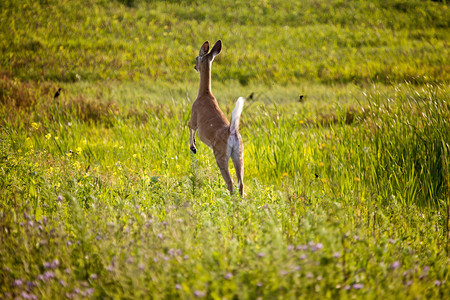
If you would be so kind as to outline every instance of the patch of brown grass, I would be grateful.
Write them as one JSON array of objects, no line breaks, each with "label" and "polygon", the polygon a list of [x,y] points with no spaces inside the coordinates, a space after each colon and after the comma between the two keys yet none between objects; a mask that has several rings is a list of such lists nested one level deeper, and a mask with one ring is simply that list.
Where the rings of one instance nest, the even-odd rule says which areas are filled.
[{"label": "patch of brown grass", "polygon": [[75,116],[78,119],[85,122],[106,123],[111,124],[114,117],[120,115],[120,112],[116,103],[112,101],[106,103],[98,99],[90,99],[86,97],[82,95],[70,99],[60,107],[64,113]]},{"label": "patch of brown grass", "polygon": [[115,117],[120,113],[117,105],[114,101],[106,102],[99,99],[91,99],[81,95],[71,97],[67,94],[63,97],[53,99],[54,94],[58,88],[54,83],[47,83],[25,82],[10,77],[6,75],[0,75],[0,105],[2,118],[2,122],[7,122],[15,126],[25,125],[35,121],[46,120],[51,121],[65,119],[77,119],[84,122],[104,123],[111,125]]}]

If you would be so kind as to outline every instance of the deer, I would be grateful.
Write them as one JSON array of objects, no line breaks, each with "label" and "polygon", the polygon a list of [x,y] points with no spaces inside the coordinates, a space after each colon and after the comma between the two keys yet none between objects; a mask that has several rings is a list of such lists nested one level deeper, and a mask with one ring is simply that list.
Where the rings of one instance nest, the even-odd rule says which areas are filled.
[{"label": "deer", "polygon": [[197,130],[199,139],[205,144],[212,149],[217,164],[224,180],[231,195],[233,195],[233,182],[229,171],[228,162],[231,157],[235,169],[238,182],[238,189],[242,198],[244,195],[244,185],[243,181],[244,171],[244,150],[242,138],[239,132],[239,127],[240,117],[243,109],[244,101],[244,97],[239,97],[233,110],[231,116],[231,122],[229,122],[224,114],[221,110],[216,99],[211,90],[211,68],[214,58],[221,52],[222,46],[221,40],[218,40],[209,53],[209,41],[204,42],[200,49],[199,54],[196,58],[195,70],[199,73],[200,79],[198,95],[192,106],[190,120],[188,124],[190,131],[190,149],[195,155],[197,151],[195,135]]}]

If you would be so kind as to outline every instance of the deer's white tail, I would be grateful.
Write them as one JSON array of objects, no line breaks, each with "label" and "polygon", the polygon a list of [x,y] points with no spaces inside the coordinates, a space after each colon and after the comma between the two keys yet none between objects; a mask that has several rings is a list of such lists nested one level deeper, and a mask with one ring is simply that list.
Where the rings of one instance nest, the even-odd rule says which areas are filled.
[{"label": "deer's white tail", "polygon": [[244,102],[245,99],[243,97],[239,97],[236,103],[236,105],[232,113],[230,125],[230,133],[232,134],[238,131],[239,129],[239,122],[241,113],[242,113]]}]

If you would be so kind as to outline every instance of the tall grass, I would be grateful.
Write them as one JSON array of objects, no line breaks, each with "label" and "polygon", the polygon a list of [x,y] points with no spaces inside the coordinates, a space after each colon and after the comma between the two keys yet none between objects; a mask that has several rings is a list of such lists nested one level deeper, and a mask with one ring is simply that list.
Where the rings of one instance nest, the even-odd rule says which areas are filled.
[{"label": "tall grass", "polygon": [[[378,93],[370,96],[370,109],[375,117],[367,133],[374,145],[372,156],[375,163],[372,169],[372,180],[377,189],[377,193],[384,196],[387,201],[394,198],[406,205],[413,203],[444,209],[449,195],[449,184],[448,161],[450,134],[450,108],[448,96],[448,91],[446,86],[430,84],[417,91],[408,85],[397,87],[393,98]],[[409,90],[404,94],[403,89]]]},{"label": "tall grass", "polygon": [[[85,297],[157,297],[161,298],[226,297],[250,298],[353,297],[361,298],[430,296],[437,297],[448,293],[448,258],[446,252],[444,209],[435,199],[446,200],[445,165],[428,173],[408,169],[417,164],[413,157],[430,169],[437,160],[427,157],[440,150],[442,162],[448,162],[446,148],[439,149],[433,144],[417,144],[415,153],[403,152],[403,158],[385,154],[382,147],[397,149],[410,145],[413,134],[404,136],[408,130],[417,133],[424,131],[422,138],[427,140],[446,139],[448,114],[446,86],[435,85],[418,91],[410,86],[396,85],[393,90],[385,89],[384,94],[368,90],[358,109],[357,103],[341,107],[334,103],[316,112],[310,111],[321,99],[312,99],[305,103],[265,103],[259,100],[249,101],[241,124],[245,147],[247,197],[243,199],[229,197],[210,151],[200,145],[196,157],[190,155],[186,141],[190,102],[174,94],[174,102],[142,105],[136,111],[121,103],[114,112],[97,119],[84,119],[83,115],[98,116],[103,109],[101,105],[84,106],[92,111],[80,115],[75,105],[80,97],[65,94],[61,110],[43,105],[48,97],[36,94],[37,103],[23,113],[11,114],[8,105],[3,106],[1,157],[1,234],[2,298],[37,296],[48,298],[64,295],[69,298]],[[426,113],[429,119],[417,119],[417,113]],[[440,189],[430,189],[437,187],[436,177],[443,181]],[[348,112],[354,113],[353,123],[348,122]],[[165,94],[153,95],[164,99]]]}]

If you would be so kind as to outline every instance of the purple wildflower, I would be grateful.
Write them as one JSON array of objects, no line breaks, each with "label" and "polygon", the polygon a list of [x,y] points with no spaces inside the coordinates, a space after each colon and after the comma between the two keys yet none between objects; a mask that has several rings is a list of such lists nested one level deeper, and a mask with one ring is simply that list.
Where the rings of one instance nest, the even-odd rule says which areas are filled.
[{"label": "purple wildflower", "polygon": [[228,272],[229,273],[225,274],[224,278],[227,280],[229,280],[233,277],[232,273]]},{"label": "purple wildflower", "polygon": [[[174,257],[178,256],[178,252],[179,254],[178,250],[176,250],[172,248],[171,248],[168,250],[168,254],[171,256],[175,256]],[[181,250],[180,251],[181,253]]]},{"label": "purple wildflower", "polygon": [[262,287],[263,284],[260,282],[259,281],[256,285],[258,286],[256,287]]},{"label": "purple wildflower", "polygon": [[22,291],[24,292],[20,292],[22,293],[20,294],[23,299],[27,299],[32,300],[38,299],[36,298],[38,297],[32,294],[26,293],[28,292]]},{"label": "purple wildflower", "polygon": [[307,256],[306,254],[303,254],[299,256],[299,259],[304,260],[308,257]]},{"label": "purple wildflower", "polygon": [[260,258],[261,258],[265,256],[265,253],[264,252],[260,252],[256,255]]},{"label": "purple wildflower", "polygon": [[313,278],[313,274],[311,273],[307,273],[306,276],[306,278],[310,279]]},{"label": "purple wildflower", "polygon": [[176,290],[180,290],[182,287],[180,284],[176,284],[175,287]]},{"label": "purple wildflower", "polygon": [[86,290],[86,294],[89,296],[93,295],[94,293],[94,289],[92,288],[90,288]]},{"label": "purple wildflower", "polygon": [[321,243],[316,243],[318,244],[314,244],[311,248],[311,251],[314,252],[315,252],[322,249],[323,248],[323,244]]},{"label": "purple wildflower", "polygon": [[63,271],[67,274],[70,274],[71,272],[72,271],[68,268],[67,268]]},{"label": "purple wildflower", "polygon": [[206,295],[207,294],[203,291],[195,290],[194,293],[195,296],[199,298],[205,297]]},{"label": "purple wildflower", "polygon": [[441,281],[437,280],[435,280],[434,283],[436,287],[438,287],[443,283]]},{"label": "purple wildflower", "polygon": [[296,248],[295,246],[295,250],[300,251],[304,251],[308,249],[308,246],[304,245],[298,245]]},{"label": "purple wildflower", "polygon": [[402,275],[403,277],[407,277],[410,273],[410,270],[405,270],[407,271],[404,271]]},{"label": "purple wildflower", "polygon": [[163,234],[160,233],[156,236],[160,239],[163,239],[164,235],[163,237]]},{"label": "purple wildflower", "polygon": [[334,259],[335,257],[336,259],[341,257],[341,253],[339,252],[335,252],[333,255]]},{"label": "purple wildflower", "polygon": [[393,270],[398,269],[396,268],[400,267],[401,263],[398,261],[393,262],[390,266],[390,269]]},{"label": "purple wildflower", "polygon": [[59,282],[60,285],[64,287],[66,287],[66,284],[64,280],[60,279]]},{"label": "purple wildflower", "polygon": [[56,268],[60,265],[59,261],[58,259],[54,259],[51,263],[51,268],[55,269]]},{"label": "purple wildflower", "polygon": [[98,275],[94,273],[89,277],[93,280],[94,280],[98,279]]},{"label": "purple wildflower", "polygon": [[353,284],[352,288],[356,290],[359,290],[363,288],[364,287],[363,284],[358,283],[354,283],[356,284]]},{"label": "purple wildflower", "polygon": [[23,280],[21,279],[16,279],[15,281],[14,279],[13,286],[21,286],[23,284]]},{"label": "purple wildflower", "polygon": [[46,273],[45,271],[43,275],[44,277],[44,281],[47,281],[55,278],[55,274],[51,271],[46,271]]},{"label": "purple wildflower", "polygon": [[292,245],[288,245],[287,248],[288,251],[290,251],[294,250],[294,246]]},{"label": "purple wildflower", "polygon": [[63,201],[63,197],[60,195],[59,194],[56,200],[59,204],[60,203]]}]

